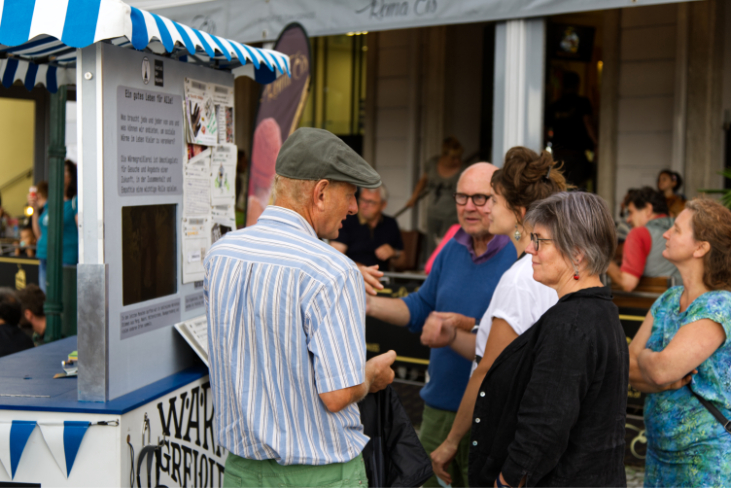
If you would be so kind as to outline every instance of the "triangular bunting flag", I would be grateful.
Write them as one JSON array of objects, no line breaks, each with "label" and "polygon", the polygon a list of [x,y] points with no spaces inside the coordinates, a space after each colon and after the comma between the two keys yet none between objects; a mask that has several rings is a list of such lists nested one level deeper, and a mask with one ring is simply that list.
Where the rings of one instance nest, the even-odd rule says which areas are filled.
[{"label": "triangular bunting flag", "polygon": [[65,454],[66,474],[69,475],[72,468],[81,443],[86,432],[90,424],[88,421],[64,421],[63,443]]},{"label": "triangular bunting flag", "polygon": [[52,424],[44,424],[39,424],[43,437],[57,464],[66,477],[67,472],[66,467],[66,460],[64,450],[64,425],[60,423]]},{"label": "triangular bunting flag", "polygon": [[10,449],[10,433],[12,424],[9,422],[0,422],[0,461],[8,475],[11,476]]},{"label": "triangular bunting flag", "polygon": [[13,420],[10,431],[10,449],[11,479],[14,479],[14,476],[28,439],[35,428],[37,422],[33,421],[17,421]]}]

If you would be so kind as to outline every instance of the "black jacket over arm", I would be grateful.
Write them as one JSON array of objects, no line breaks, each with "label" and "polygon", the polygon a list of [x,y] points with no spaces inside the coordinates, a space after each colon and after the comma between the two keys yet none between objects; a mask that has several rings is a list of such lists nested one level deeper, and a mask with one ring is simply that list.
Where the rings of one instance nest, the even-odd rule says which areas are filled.
[{"label": "black jacket over arm", "polygon": [[513,341],[496,360],[483,381],[474,411],[469,469],[469,478],[471,486],[492,486],[500,471],[511,486],[518,486],[523,476],[527,475],[527,486],[627,486],[623,462],[629,359],[627,343],[610,291],[604,288],[592,288],[565,295],[527,332]]}]

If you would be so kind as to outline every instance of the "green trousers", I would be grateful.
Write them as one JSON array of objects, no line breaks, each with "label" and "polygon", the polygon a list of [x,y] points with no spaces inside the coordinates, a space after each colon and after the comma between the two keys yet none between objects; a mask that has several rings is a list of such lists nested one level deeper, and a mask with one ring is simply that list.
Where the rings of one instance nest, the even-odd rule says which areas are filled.
[{"label": "green trousers", "polygon": [[349,462],[315,466],[305,465],[292,465],[284,466],[280,465],[274,460],[251,460],[229,453],[225,465],[223,487],[347,487],[368,488],[368,483],[362,453]]},{"label": "green trousers", "polygon": [[[435,450],[446,440],[456,416],[455,412],[436,409],[425,405],[419,435],[421,443],[428,455]],[[455,488],[460,487],[468,487],[468,476],[469,442],[470,434],[468,433],[460,442],[455,458],[450,464],[448,471],[452,478],[451,486]],[[435,475],[424,483],[423,487],[440,487]]]}]

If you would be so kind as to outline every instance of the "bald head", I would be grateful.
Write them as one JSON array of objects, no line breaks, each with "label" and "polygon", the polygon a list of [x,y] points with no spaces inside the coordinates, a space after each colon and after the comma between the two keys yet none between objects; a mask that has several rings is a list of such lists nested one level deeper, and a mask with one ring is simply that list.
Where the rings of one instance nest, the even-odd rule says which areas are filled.
[{"label": "bald head", "polygon": [[[489,223],[489,214],[488,205],[484,197],[490,197],[492,193],[491,179],[493,174],[498,168],[488,162],[482,162],[471,165],[463,171],[457,185],[457,193],[471,196],[464,205],[457,205],[458,219],[463,230],[474,239],[481,239],[485,240],[491,237],[488,231]],[[478,199],[479,206],[475,204],[474,198]]]},{"label": "bald head", "polygon": [[495,165],[487,162],[478,162],[466,168],[462,173],[459,179],[457,187],[458,187],[458,192],[461,192],[460,187],[463,182],[468,179],[471,180],[478,180],[481,182],[486,182],[489,190],[493,173],[498,169]]}]

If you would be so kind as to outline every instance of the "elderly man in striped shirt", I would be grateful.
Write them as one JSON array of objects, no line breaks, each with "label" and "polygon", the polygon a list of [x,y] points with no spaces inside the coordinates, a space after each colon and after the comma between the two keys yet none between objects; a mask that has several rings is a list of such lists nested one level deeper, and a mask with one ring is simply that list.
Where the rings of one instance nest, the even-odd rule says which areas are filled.
[{"label": "elderly man in striped shirt", "polygon": [[226,235],[213,246],[205,259],[205,291],[209,341],[210,381],[216,410],[214,424],[219,443],[230,451],[225,468],[224,486],[353,486],[368,485],[361,452],[367,442],[356,403],[368,393],[384,389],[393,379],[393,350],[365,362],[365,292],[363,279],[353,261],[319,239],[336,237],[346,215],[357,213],[356,186],[375,189],[381,184],[379,176],[365,161],[334,135],[321,129],[300,128],[290,136],[280,150],[276,164],[275,203],[267,207],[255,225]]}]

